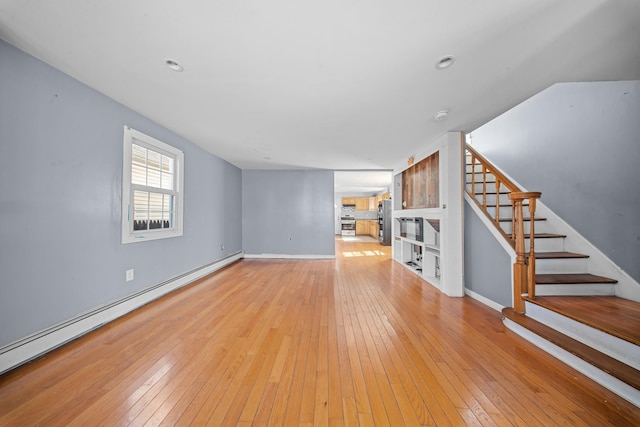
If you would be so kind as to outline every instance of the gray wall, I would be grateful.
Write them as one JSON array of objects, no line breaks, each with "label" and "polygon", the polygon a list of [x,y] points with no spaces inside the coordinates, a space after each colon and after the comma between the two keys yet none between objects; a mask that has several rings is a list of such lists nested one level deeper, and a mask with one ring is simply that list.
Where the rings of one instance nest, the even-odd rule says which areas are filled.
[{"label": "gray wall", "polygon": [[554,85],[473,132],[472,143],[477,150],[522,185],[526,190],[543,192],[541,201],[584,236],[636,280],[640,281],[640,227],[639,215],[640,203],[640,81],[623,81],[618,82],[566,83]]},{"label": "gray wall", "polygon": [[511,276],[512,264],[509,256],[485,226],[466,201],[464,207],[464,258],[465,288],[506,307],[512,306],[512,287]]},{"label": "gray wall", "polygon": [[275,170],[242,170],[242,215],[243,247],[246,254],[258,255],[263,254],[294,255],[335,255],[333,171]]},{"label": "gray wall", "polygon": [[[87,311],[116,300],[241,250],[241,171],[145,118],[34,58],[0,40],[0,346],[4,345]],[[185,155],[184,236],[175,238],[124,245],[120,243],[122,155],[124,124],[184,150]],[[125,283],[125,270],[135,268],[135,280]]]},{"label": "gray wall", "polygon": [[400,174],[395,175],[393,181],[392,197],[393,201],[393,210],[402,210],[402,173],[398,173]]}]

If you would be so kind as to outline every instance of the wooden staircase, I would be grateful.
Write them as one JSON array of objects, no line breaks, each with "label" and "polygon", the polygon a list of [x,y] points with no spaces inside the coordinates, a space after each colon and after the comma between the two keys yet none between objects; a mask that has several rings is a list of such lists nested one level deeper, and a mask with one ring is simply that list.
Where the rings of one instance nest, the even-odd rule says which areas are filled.
[{"label": "wooden staircase", "polygon": [[633,403],[640,406],[640,303],[616,297],[615,287],[618,280],[589,273],[589,255],[564,250],[566,235],[544,231],[546,218],[535,216],[537,193],[524,193],[481,155],[467,145],[466,192],[515,251],[514,280],[526,283],[514,283],[514,307],[502,309],[506,325]]}]

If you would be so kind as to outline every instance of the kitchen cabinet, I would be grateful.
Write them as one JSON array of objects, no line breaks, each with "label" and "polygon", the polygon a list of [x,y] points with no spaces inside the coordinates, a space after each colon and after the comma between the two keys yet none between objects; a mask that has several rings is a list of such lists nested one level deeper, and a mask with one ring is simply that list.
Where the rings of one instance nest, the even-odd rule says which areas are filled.
[{"label": "kitchen cabinet", "polygon": [[342,205],[355,205],[355,211],[376,211],[378,207],[378,202],[381,200],[379,196],[375,196],[371,197],[342,197]]},{"label": "kitchen cabinet", "polygon": [[360,198],[355,198],[356,211],[368,211],[369,209],[369,198],[365,197],[358,197]]},{"label": "kitchen cabinet", "polygon": [[373,237],[377,239],[378,237],[378,229],[379,225],[377,220],[368,220],[365,219],[361,220],[356,220],[356,234],[361,236],[366,235]]},{"label": "kitchen cabinet", "polygon": [[377,210],[378,204],[378,197],[376,196],[372,196],[374,197],[369,197],[368,200],[369,209],[370,211]]},{"label": "kitchen cabinet", "polygon": [[378,239],[379,235],[379,225],[377,220],[374,220],[370,222],[370,225],[369,234],[373,237],[377,239]]},{"label": "kitchen cabinet", "polygon": [[342,205],[355,205],[356,203],[356,198],[344,197],[342,199]]}]

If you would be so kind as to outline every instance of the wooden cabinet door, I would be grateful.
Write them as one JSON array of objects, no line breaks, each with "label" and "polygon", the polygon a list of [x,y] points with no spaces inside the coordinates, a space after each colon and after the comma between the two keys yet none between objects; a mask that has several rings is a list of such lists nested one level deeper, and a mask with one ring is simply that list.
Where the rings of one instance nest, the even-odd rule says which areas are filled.
[{"label": "wooden cabinet door", "polygon": [[369,203],[368,198],[356,198],[355,200],[356,208],[354,208],[358,211],[365,211],[369,210]]},{"label": "wooden cabinet door", "polygon": [[356,199],[355,198],[351,198],[343,197],[342,200],[342,204],[345,205],[355,205],[356,201]]},{"label": "wooden cabinet door", "polygon": [[365,229],[366,225],[366,221],[360,220],[356,220],[356,235],[362,235],[366,234]]},{"label": "wooden cabinet door", "polygon": [[370,230],[370,235],[375,238],[377,239],[379,235],[379,226],[378,221],[371,221]]}]

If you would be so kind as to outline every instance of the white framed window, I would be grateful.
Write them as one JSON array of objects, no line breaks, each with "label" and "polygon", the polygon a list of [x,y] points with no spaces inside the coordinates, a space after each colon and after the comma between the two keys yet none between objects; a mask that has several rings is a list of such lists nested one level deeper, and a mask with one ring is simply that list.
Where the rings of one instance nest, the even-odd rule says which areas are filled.
[{"label": "white framed window", "polygon": [[124,130],[123,161],[122,218],[122,244],[180,236],[183,232],[183,187],[184,155],[182,151],[143,133],[125,126]]}]

